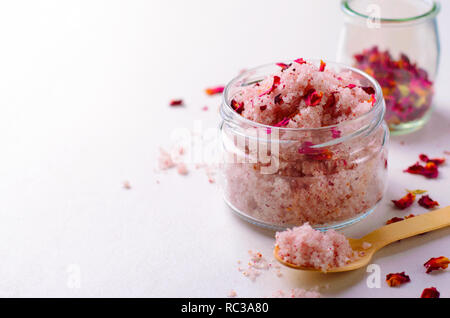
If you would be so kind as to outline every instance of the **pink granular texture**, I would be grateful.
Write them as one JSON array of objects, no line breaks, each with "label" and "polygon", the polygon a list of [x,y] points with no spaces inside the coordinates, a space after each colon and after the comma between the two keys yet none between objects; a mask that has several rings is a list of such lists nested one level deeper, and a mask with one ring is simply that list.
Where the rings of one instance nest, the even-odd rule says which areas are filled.
[{"label": "pink granular texture", "polygon": [[[225,198],[235,209],[257,221],[280,227],[292,227],[308,222],[314,226],[330,225],[353,219],[370,210],[382,199],[385,190],[387,170],[386,168],[387,150],[383,148],[384,130],[381,126],[373,130],[369,136],[361,135],[327,148],[333,155],[326,159],[308,155],[307,148],[303,153],[299,153],[304,141],[309,141],[316,145],[353,132],[352,122],[345,128],[351,131],[332,131],[326,136],[308,132],[288,131],[280,131],[280,140],[295,141],[288,143],[279,143],[278,155],[272,153],[272,159],[277,159],[279,163],[276,172],[267,174],[261,172],[267,163],[261,162],[256,151],[235,142],[236,136],[233,131],[226,131],[227,137],[232,145],[225,151],[227,158],[224,166]],[[273,126],[288,122],[284,127],[291,128],[317,128],[350,121],[368,112],[372,107],[371,95],[366,92],[358,79],[354,78],[352,73],[346,72],[337,73],[327,68],[322,73],[318,67],[310,63],[302,64],[294,62],[289,68],[276,72],[258,83],[242,87],[233,97],[237,105],[243,104],[242,116],[256,122]],[[320,101],[316,106],[309,106],[307,95],[314,91],[323,95]],[[274,76],[279,76],[280,84],[269,93],[265,94],[274,83]],[[273,129],[267,132],[274,133]]]},{"label": "pink granular texture", "polygon": [[295,288],[288,291],[278,290],[272,294],[271,298],[320,298],[321,294],[318,292],[314,290],[310,290],[310,291],[303,289],[299,288]]},{"label": "pink granular texture", "polygon": [[[272,270],[275,271],[277,276],[280,277],[282,276],[281,267],[276,261],[268,261],[260,252],[249,250],[248,253],[250,258],[247,264],[247,268],[245,269],[240,266],[238,267],[238,271],[243,273],[242,274],[246,277],[250,279],[251,281],[255,281],[263,272],[267,272]],[[237,264],[241,264],[240,260]]]},{"label": "pink granular texture", "polygon": [[[244,109],[241,115],[246,118],[259,123],[274,126],[285,118],[290,118],[289,123],[284,127],[293,128],[317,128],[340,123],[358,117],[372,109],[371,95],[367,93],[359,86],[360,82],[348,72],[337,73],[332,70],[319,71],[318,67],[310,63],[300,64],[294,62],[290,67],[267,77],[259,83],[244,87],[234,98],[238,103],[244,102]],[[313,90],[323,94],[320,103],[314,106],[308,106],[306,96]],[[269,94],[264,94],[273,84],[275,75],[280,78],[280,84]],[[282,101],[274,99],[279,94]],[[334,99],[332,107],[329,106]]]},{"label": "pink granular texture", "polygon": [[315,230],[307,223],[301,226],[281,232],[277,232],[276,237],[276,244],[279,248],[279,256],[285,261],[292,264],[319,269],[325,272],[329,269],[335,267],[340,267],[345,265],[356,258],[357,254],[352,249],[347,239],[344,235],[332,230],[326,232],[322,232]]}]

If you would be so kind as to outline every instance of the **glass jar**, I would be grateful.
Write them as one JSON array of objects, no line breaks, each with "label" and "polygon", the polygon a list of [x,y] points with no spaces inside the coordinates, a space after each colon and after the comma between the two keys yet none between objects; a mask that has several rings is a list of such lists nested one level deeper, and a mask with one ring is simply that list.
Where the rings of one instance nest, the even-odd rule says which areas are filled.
[{"label": "glass jar", "polygon": [[434,86],[439,61],[440,49],[436,17],[440,9],[439,3],[429,0],[398,0],[394,1],[380,0],[343,0],[341,7],[345,14],[345,21],[338,50],[337,60],[360,69],[375,77],[381,85],[386,103],[386,113],[385,117],[392,134],[408,133],[421,128],[427,121],[431,114]]},{"label": "glass jar", "polygon": [[[344,227],[357,221],[372,212],[384,194],[387,178],[387,147],[389,132],[383,118],[385,111],[385,104],[379,84],[371,77],[356,69],[340,64],[327,62],[327,69],[332,69],[337,72],[350,72],[362,85],[372,87],[375,93],[376,103],[368,112],[357,118],[331,126],[310,129],[267,126],[247,119],[236,112],[231,105],[233,99],[243,87],[260,81],[267,76],[275,73],[279,66],[272,64],[263,66],[247,71],[231,81],[225,88],[220,112],[222,120],[220,136],[223,159],[221,171],[222,187],[225,201],[237,214],[250,222],[261,226],[279,230],[309,222],[314,227],[321,230]],[[308,61],[319,66],[320,61]]]}]

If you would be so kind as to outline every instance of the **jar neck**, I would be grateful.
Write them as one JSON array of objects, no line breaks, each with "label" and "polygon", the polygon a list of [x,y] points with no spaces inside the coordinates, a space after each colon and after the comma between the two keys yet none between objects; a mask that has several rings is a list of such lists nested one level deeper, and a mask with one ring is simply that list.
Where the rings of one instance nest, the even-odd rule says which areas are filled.
[{"label": "jar neck", "polygon": [[440,11],[440,3],[432,0],[404,0],[400,1],[384,0],[342,0],[341,4],[341,8],[346,15],[350,18],[352,22],[361,22],[371,24],[378,23],[382,26],[402,26],[425,22],[435,18]]}]

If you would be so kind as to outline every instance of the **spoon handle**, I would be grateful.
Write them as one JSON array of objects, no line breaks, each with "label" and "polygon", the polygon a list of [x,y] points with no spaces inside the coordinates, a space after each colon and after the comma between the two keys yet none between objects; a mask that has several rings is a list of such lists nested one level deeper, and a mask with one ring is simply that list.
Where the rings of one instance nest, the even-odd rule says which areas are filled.
[{"label": "spoon handle", "polygon": [[369,242],[377,249],[381,248],[393,242],[420,234],[428,232],[445,227],[450,226],[450,206],[429,212],[398,222],[384,226],[370,233],[361,239],[361,241]]}]

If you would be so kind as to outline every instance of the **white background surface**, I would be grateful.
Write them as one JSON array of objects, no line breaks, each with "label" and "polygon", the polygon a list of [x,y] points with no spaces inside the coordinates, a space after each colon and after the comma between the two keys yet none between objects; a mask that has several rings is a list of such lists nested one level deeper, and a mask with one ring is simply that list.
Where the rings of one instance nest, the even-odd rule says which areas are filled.
[{"label": "white background surface", "polygon": [[[193,129],[193,120],[202,120],[204,128],[217,127],[219,97],[206,97],[204,87],[225,83],[241,69],[279,60],[302,57],[321,57],[334,60],[342,19],[338,1],[263,1],[259,0],[193,1],[161,1],[4,1],[0,6],[0,217],[0,296],[54,296],[225,297],[232,288],[242,297],[270,296],[277,289],[330,285],[322,294],[333,297],[419,297],[424,287],[436,286],[444,297],[450,297],[450,271],[426,275],[422,264],[431,257],[450,254],[450,228],[392,244],[378,253],[373,261],[381,266],[382,289],[367,289],[365,269],[338,275],[311,274],[284,269],[282,278],[268,271],[253,283],[237,271],[237,261],[248,262],[247,249],[259,250],[270,259],[274,233],[256,228],[235,217],[225,206],[216,185],[209,184],[203,171],[194,169],[184,178],[175,172],[161,173],[156,172],[158,146],[169,147],[172,129],[183,127]],[[442,156],[444,150],[450,150],[450,60],[450,6],[445,0],[439,20],[442,45],[442,62],[437,86],[436,109],[429,124],[421,131],[407,136],[393,138],[389,159],[389,188],[385,199],[371,217],[344,231],[350,236],[362,236],[392,217],[426,212],[416,204],[407,211],[394,211],[389,200],[401,198],[405,188],[424,188],[443,206],[449,204],[450,166],[444,166],[437,181],[401,173],[422,151],[432,156]],[[386,273],[406,271],[413,281],[399,288],[388,288],[384,281]],[[168,100],[178,97],[186,100],[186,108],[168,108]],[[81,288],[70,288],[70,281],[79,276]],[[125,190],[121,184],[128,179],[133,189]],[[207,112],[200,110],[205,104],[211,109]]]}]

